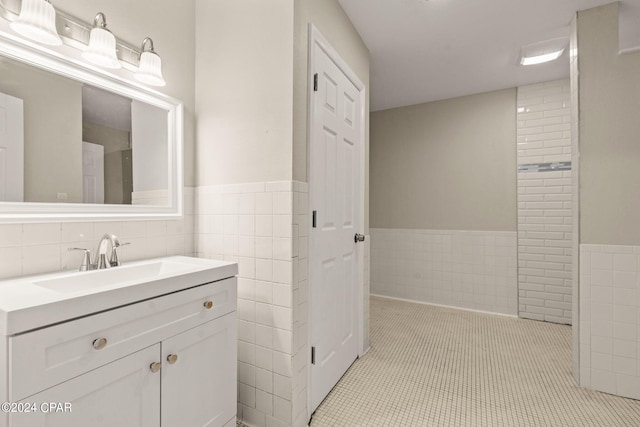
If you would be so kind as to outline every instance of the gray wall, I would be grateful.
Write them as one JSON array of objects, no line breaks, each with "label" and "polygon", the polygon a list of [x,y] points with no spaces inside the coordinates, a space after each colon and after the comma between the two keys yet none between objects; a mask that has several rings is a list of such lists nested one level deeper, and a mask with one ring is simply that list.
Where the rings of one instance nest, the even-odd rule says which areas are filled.
[{"label": "gray wall", "polygon": [[477,230],[516,231],[516,89],[507,89],[492,92],[375,112],[371,116],[371,227],[384,228]]},{"label": "gray wall", "polygon": [[82,185],[82,85],[70,79],[10,60],[3,59],[0,74],[0,92],[22,99],[24,103],[24,202],[60,202],[57,197],[57,193],[67,193],[66,203],[83,203]]},{"label": "gray wall", "polygon": [[580,209],[581,244],[640,245],[640,199],[638,193],[640,179],[640,53],[618,55],[618,2],[578,13],[578,22],[580,109]]},{"label": "gray wall", "polygon": [[293,34],[293,0],[196,0],[196,37],[197,43],[196,66],[197,152],[197,185],[209,185],[283,180],[292,180],[292,112]]}]

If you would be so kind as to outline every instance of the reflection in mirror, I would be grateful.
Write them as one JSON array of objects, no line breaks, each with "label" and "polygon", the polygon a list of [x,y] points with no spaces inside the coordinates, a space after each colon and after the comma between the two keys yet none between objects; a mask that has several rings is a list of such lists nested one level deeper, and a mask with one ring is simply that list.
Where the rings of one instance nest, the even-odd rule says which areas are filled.
[{"label": "reflection in mirror", "polygon": [[0,201],[50,203],[82,203],[120,205],[124,204],[165,206],[169,204],[169,174],[168,110],[111,92],[11,59],[0,57]]},{"label": "reflection in mirror", "polygon": [[131,136],[131,99],[90,86],[85,85],[82,89],[82,143],[83,203],[130,204],[133,190]]}]

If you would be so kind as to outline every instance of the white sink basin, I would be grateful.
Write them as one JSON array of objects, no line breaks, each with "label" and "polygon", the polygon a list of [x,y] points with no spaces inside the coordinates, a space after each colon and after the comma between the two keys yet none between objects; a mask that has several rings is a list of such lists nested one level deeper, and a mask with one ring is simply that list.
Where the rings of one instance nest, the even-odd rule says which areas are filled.
[{"label": "white sink basin", "polygon": [[65,276],[33,281],[32,284],[57,292],[65,293],[126,286],[130,286],[135,283],[141,283],[153,280],[163,276],[183,274],[193,270],[197,267],[192,264],[173,260],[153,260],[152,262],[135,265],[127,265],[105,269],[83,272],[79,272]]},{"label": "white sink basin", "polygon": [[13,335],[113,308],[126,305],[234,276],[238,273],[237,263],[180,256],[174,256],[134,262],[106,269],[83,272],[62,272],[0,281],[0,335]]}]

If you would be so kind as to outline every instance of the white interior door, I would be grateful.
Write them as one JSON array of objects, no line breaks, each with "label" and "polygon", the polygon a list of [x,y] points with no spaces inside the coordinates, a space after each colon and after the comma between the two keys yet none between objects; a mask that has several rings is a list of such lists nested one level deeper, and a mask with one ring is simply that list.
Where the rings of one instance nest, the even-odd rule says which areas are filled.
[{"label": "white interior door", "polygon": [[311,336],[312,354],[310,399],[312,413],[358,356],[358,260],[354,238],[355,233],[360,232],[360,212],[361,116],[361,101],[360,92],[353,83],[320,45],[313,43],[312,50],[315,77],[311,123],[310,176],[310,200],[315,219],[312,223],[310,247]]},{"label": "white interior door", "polygon": [[23,100],[1,93],[0,94],[0,201],[20,202],[24,201],[24,135],[23,112]]},{"label": "white interior door", "polygon": [[104,148],[102,145],[85,142],[82,143],[83,155],[83,203],[91,203],[104,204]]}]

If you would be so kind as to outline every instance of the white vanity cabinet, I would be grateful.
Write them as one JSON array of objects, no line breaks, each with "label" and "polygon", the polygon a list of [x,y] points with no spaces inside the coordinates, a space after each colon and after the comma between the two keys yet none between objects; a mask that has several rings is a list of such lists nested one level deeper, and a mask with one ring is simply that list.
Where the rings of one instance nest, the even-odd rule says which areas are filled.
[{"label": "white vanity cabinet", "polygon": [[197,286],[5,338],[8,379],[6,394],[21,412],[11,412],[0,419],[0,426],[19,427],[57,426],[72,427],[99,426],[190,427],[235,425],[237,356],[236,277]]},{"label": "white vanity cabinet", "polygon": [[[33,412],[13,413],[9,414],[11,427],[38,427],[42,426],[55,427],[119,426],[160,427],[160,405],[161,381],[159,373],[153,374],[149,368],[151,361],[160,359],[160,343],[150,347],[77,377],[25,399],[18,403],[32,405]],[[61,412],[55,412],[56,408],[50,407],[47,403],[62,402]],[[65,402],[71,403],[71,413],[65,412]]]}]

